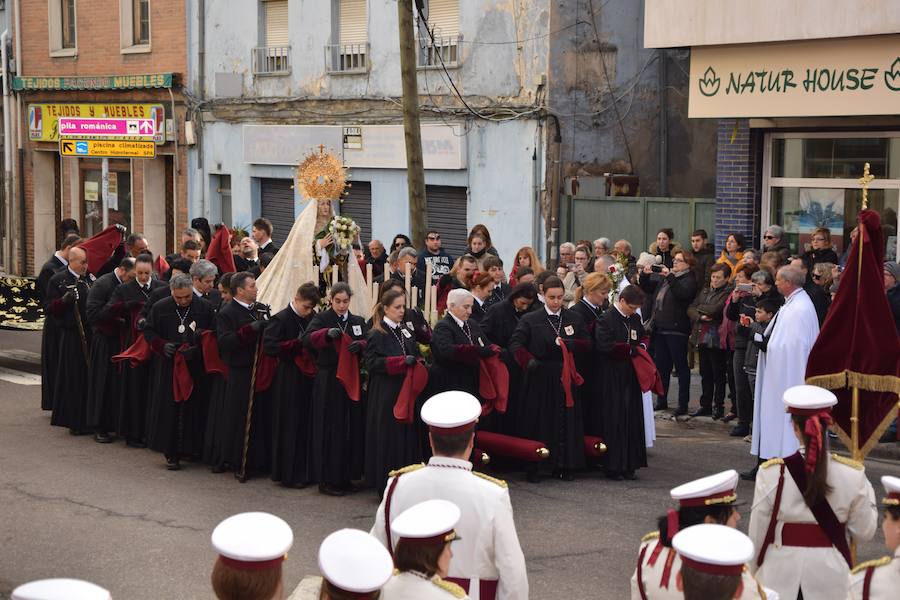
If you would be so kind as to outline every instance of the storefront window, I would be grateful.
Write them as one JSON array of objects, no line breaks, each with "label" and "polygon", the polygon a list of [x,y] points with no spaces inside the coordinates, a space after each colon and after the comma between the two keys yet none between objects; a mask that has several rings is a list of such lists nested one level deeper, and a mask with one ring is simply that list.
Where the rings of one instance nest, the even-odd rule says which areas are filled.
[{"label": "storefront window", "polygon": [[884,178],[888,172],[892,178],[900,177],[900,136],[892,138],[888,137],[872,138],[781,138],[772,140],[772,177],[801,178],[859,178],[860,165],[869,162],[872,174],[879,178]]},{"label": "storefront window", "polygon": [[[102,170],[90,168],[82,170],[82,192],[85,235],[90,236],[103,230],[102,199]],[[131,172],[111,169],[109,181],[109,225],[120,224],[131,232],[131,218],[132,214],[131,195]]]}]

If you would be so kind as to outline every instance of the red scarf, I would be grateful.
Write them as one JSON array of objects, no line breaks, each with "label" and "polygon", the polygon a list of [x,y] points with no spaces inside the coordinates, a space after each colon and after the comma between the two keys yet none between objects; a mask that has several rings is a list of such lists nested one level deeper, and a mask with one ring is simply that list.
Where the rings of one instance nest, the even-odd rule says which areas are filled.
[{"label": "red scarf", "polygon": [[304,348],[300,347],[294,357],[294,363],[303,375],[310,378],[315,376],[317,369],[315,361],[308,351]]},{"label": "red scarf", "polygon": [[566,407],[570,408],[574,407],[574,399],[572,393],[572,385],[580,386],[585,382],[577,371],[574,359],[571,353],[568,349],[565,341],[560,338],[560,346],[563,362],[562,366],[561,379],[566,401]]},{"label": "red scarf", "polygon": [[406,366],[406,372],[403,383],[393,409],[393,413],[398,422],[409,424],[413,423],[415,414],[415,401],[419,394],[424,390],[427,385],[428,379],[428,372],[422,363],[418,361],[412,365]]},{"label": "red scarf", "polygon": [[228,373],[228,368],[221,359],[216,336],[212,331],[206,330],[201,332],[201,349],[203,357],[205,373],[210,374],[217,373],[227,378]]},{"label": "red scarf", "polygon": [[133,368],[141,365],[149,361],[152,357],[152,350],[150,346],[143,335],[139,335],[131,346],[119,354],[115,355],[111,358],[112,362],[130,361],[130,366]]},{"label": "red scarf", "polygon": [[641,391],[646,392],[652,391],[658,395],[662,395],[664,391],[660,376],[653,360],[647,351],[642,347],[636,345],[636,354],[631,357],[632,365],[634,369]]},{"label": "red scarf", "polygon": [[348,347],[354,340],[347,334],[343,332],[341,336],[338,340],[338,362],[336,376],[343,386],[349,398],[353,401],[360,401],[360,379],[359,356],[350,352]]},{"label": "red scarf", "polygon": [[256,369],[256,375],[254,389],[255,392],[262,392],[266,391],[271,387],[278,364],[278,359],[265,353],[261,344],[258,349]]},{"label": "red scarf", "polygon": [[507,368],[498,355],[487,357],[482,357],[479,362],[479,393],[485,401],[482,412],[483,417],[495,410],[500,413],[505,413],[507,409],[509,388],[509,374]]},{"label": "red scarf", "polygon": [[182,351],[190,347],[186,344],[182,344],[175,353],[173,360],[174,364],[173,371],[173,397],[176,403],[184,402],[189,399],[193,391],[194,382],[188,367],[187,361]]}]

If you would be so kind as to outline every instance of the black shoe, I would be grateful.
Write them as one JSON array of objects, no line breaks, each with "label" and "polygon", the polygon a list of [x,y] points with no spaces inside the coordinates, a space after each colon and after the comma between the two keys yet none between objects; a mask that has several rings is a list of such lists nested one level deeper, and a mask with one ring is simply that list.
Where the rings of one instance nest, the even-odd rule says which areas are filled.
[{"label": "black shoe", "polygon": [[730,412],[722,419],[724,423],[728,423],[732,421],[737,418],[737,416],[734,412]]},{"label": "black shoe", "polygon": [[318,485],[319,493],[321,494],[338,497],[344,496],[346,494],[343,490],[329,484],[322,483]]},{"label": "black shoe", "polygon": [[224,472],[228,469],[227,468],[224,464],[220,464],[216,465],[211,468],[211,472],[215,474],[219,474]]},{"label": "black shoe", "polygon": [[558,476],[560,480],[570,482],[575,481],[575,477],[571,469],[560,469]]},{"label": "black shoe", "polygon": [[683,416],[688,414],[688,409],[685,407],[678,407],[672,412],[672,416],[675,417]]},{"label": "black shoe", "polygon": [[360,492],[362,488],[356,485],[351,482],[347,482],[339,487],[347,494],[354,494]]},{"label": "black shoe", "polygon": [[712,410],[708,408],[701,407],[689,413],[690,418],[691,417],[712,416],[713,414]]},{"label": "black shoe", "polygon": [[747,481],[755,481],[756,477],[759,468],[759,464],[749,471],[741,473],[740,476],[741,479]]},{"label": "black shoe", "polygon": [[106,444],[113,442],[113,438],[107,434],[99,432],[95,434],[94,438],[97,443]]},{"label": "black shoe", "polygon": [[657,402],[654,406],[654,411],[667,410],[668,410],[668,406],[667,403],[663,403]]},{"label": "black shoe", "polygon": [[528,482],[533,483],[540,483],[540,477],[539,473],[537,469],[528,469],[526,472],[526,478]]},{"label": "black shoe", "polygon": [[633,481],[637,479],[636,472],[634,471],[629,471],[624,474],[624,479]]},{"label": "black shoe", "polygon": [[723,409],[720,409],[716,408],[718,409],[713,409],[712,414],[712,419],[715,421],[722,419],[723,415]]},{"label": "black shoe", "polygon": [[142,442],[142,441],[130,440],[126,440],[126,446],[136,448],[147,448],[147,447],[146,443]]},{"label": "black shoe", "polygon": [[750,434],[750,430],[749,426],[745,425],[736,425],[731,431],[729,435],[733,437],[743,437]]},{"label": "black shoe", "polygon": [[166,466],[167,470],[174,471],[182,470],[181,469],[180,463],[178,459],[167,459],[167,463]]},{"label": "black shoe", "polygon": [[622,473],[618,472],[607,472],[606,477],[611,480],[617,481],[621,481],[625,479]]}]

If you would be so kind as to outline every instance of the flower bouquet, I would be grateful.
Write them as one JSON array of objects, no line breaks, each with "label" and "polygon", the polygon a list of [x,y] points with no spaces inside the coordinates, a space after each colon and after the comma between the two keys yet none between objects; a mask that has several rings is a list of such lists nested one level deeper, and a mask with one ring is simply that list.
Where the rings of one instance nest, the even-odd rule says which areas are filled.
[{"label": "flower bouquet", "polygon": [[622,280],[625,278],[627,270],[627,258],[618,257],[617,262],[610,265],[607,270],[607,275],[611,281],[612,287],[610,298],[610,304],[617,302],[618,294],[620,289]]},{"label": "flower bouquet", "polygon": [[349,255],[352,248],[352,244],[356,239],[359,233],[359,227],[351,218],[343,216],[334,216],[330,222],[327,229],[327,233],[333,236],[334,242],[334,255]]}]

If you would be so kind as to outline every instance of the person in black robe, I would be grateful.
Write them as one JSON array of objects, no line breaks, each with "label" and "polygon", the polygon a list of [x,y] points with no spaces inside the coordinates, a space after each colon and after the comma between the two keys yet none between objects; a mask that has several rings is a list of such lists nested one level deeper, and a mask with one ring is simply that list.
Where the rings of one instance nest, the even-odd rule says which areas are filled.
[{"label": "person in black robe", "polygon": [[413,333],[403,327],[406,297],[402,291],[393,288],[381,296],[381,301],[376,305],[364,355],[364,363],[369,375],[367,401],[365,440],[365,478],[367,485],[374,487],[379,496],[383,495],[389,471],[421,461],[423,456],[421,443],[424,435],[419,418],[421,403],[416,399],[415,416],[412,423],[402,423],[394,417],[394,408],[403,385],[407,367],[415,364],[420,358],[420,352]]},{"label": "person in black robe", "polygon": [[595,348],[601,359],[592,366],[600,371],[601,391],[601,422],[603,426],[602,435],[607,447],[603,460],[607,477],[615,480],[634,479],[637,468],[647,467],[642,393],[631,359],[637,346],[645,343],[645,333],[640,316],[635,313],[642,307],[645,294],[638,286],[630,285],[623,289],[615,305],[605,312],[595,329]]},{"label": "person in black robe", "polygon": [[608,296],[612,286],[610,279],[604,274],[595,272],[585,276],[580,287],[575,291],[575,301],[569,309],[582,316],[591,345],[591,349],[576,356],[577,367],[584,380],[581,391],[584,425],[585,433],[594,436],[602,436],[601,401],[602,401],[600,372],[596,367],[600,357],[593,343],[596,327],[604,312],[609,307]]},{"label": "person in black robe", "polygon": [[[215,314],[221,303],[221,296],[216,286],[215,280],[218,275],[218,268],[211,262],[203,258],[193,263],[189,269],[194,296],[206,302]],[[195,402],[195,407],[198,417],[192,424],[198,429],[190,433],[192,437],[203,439],[206,429],[210,400],[210,387],[212,382],[203,377],[203,387]],[[199,459],[202,455],[202,450],[194,457]]]},{"label": "person in black robe", "polygon": [[573,382],[569,387],[574,406],[568,407],[561,378],[564,368],[561,346],[563,342],[570,353],[586,351],[590,346],[581,315],[563,307],[564,285],[558,277],[549,277],[544,284],[545,306],[522,317],[510,341],[510,350],[526,371],[522,389],[520,417],[518,431],[519,437],[541,441],[550,452],[550,463],[554,466],[553,475],[564,480],[573,480],[573,470],[583,467],[585,463],[583,434],[582,406],[579,387]]},{"label": "person in black robe", "polygon": [[483,262],[483,268],[490,276],[493,282],[490,294],[484,302],[484,309],[486,310],[492,306],[502,301],[508,296],[511,291],[511,287],[505,280],[505,276],[503,270],[503,262],[498,256],[488,255]]},{"label": "person in black robe", "polygon": [[[404,311],[404,320],[402,324],[415,338],[417,342],[421,345],[427,346],[431,344],[433,333],[432,329],[422,310],[415,306]],[[383,296],[388,291],[395,288],[405,295],[405,291],[404,282],[389,277],[388,281],[380,285],[379,292],[379,296]],[[371,329],[372,325],[372,317],[366,321],[367,329]]]},{"label": "person in black robe", "polygon": [[309,454],[311,426],[310,421],[310,410],[314,378],[301,370],[298,362],[313,368],[314,362],[303,346],[302,339],[320,299],[318,288],[313,282],[301,285],[290,304],[283,310],[273,316],[264,334],[263,347],[266,354],[278,358],[278,364],[272,385],[273,420],[272,463],[271,479],[287,487],[302,488],[311,480]]},{"label": "person in black robe", "polygon": [[[170,297],[158,301],[150,311],[143,334],[155,354],[153,372],[154,383],[148,422],[148,444],[150,448],[164,453],[168,470],[179,470],[181,456],[199,454],[203,441],[196,437],[196,421],[202,417],[196,401],[204,377],[202,356],[200,345],[202,331],[207,330],[214,324],[214,314],[212,308],[204,301],[194,297],[189,276],[177,275],[170,280]],[[173,378],[177,377],[176,364],[182,357],[185,361],[193,387],[190,396],[179,402],[173,391]]]},{"label": "person in black robe", "polygon": [[[59,331],[53,319],[45,317],[41,340],[41,378],[42,382],[41,395],[41,410],[52,410],[52,384],[55,374],[55,367],[54,352],[58,346]],[[74,233],[66,236],[61,247],[42,267],[36,280],[35,289],[39,301],[42,307],[45,305],[48,283],[52,276],[65,269],[68,264],[68,257],[70,250],[80,242],[81,238]]]},{"label": "person in black robe", "polygon": [[86,253],[80,247],[70,249],[68,267],[52,276],[48,283],[45,301],[45,312],[59,332],[58,342],[48,358],[54,361],[54,377],[52,385],[52,406],[51,425],[66,427],[76,436],[87,432],[87,387],[88,383],[90,330],[87,322],[86,307],[91,284],[86,274],[87,260]]},{"label": "person in black robe", "polygon": [[[236,476],[241,476],[251,389],[254,368],[258,362],[258,355],[263,332],[268,322],[268,307],[256,303],[257,288],[255,279],[250,273],[242,272],[232,276],[232,301],[224,305],[216,317],[216,329],[221,357],[229,370],[226,381],[224,409],[216,424],[216,438],[221,441],[221,462],[213,465],[215,471],[220,472],[229,467],[235,471]],[[271,412],[266,400],[270,398],[267,394],[254,393],[254,399],[250,421],[250,437],[247,441],[246,468],[242,475],[247,478],[251,473],[262,474],[268,469],[271,458]]]},{"label": "person in black robe", "polygon": [[[227,378],[225,373],[208,373],[205,382],[209,398],[202,458],[203,462],[212,466],[212,471],[216,473],[223,472],[225,460],[224,451],[225,446],[221,437],[223,432],[222,421],[223,417],[227,412],[225,405],[225,391]],[[226,305],[232,301],[231,280],[235,273],[228,273],[221,274],[217,286],[221,302],[215,309],[218,317],[218,312]],[[213,328],[212,334],[217,337],[217,331]],[[216,338],[216,347],[218,348],[218,342]]]},{"label": "person in black robe", "polygon": [[479,393],[480,371],[480,359],[497,355],[499,350],[484,333],[478,322],[471,318],[475,301],[473,295],[466,290],[457,289],[449,292],[447,302],[447,312],[442,320],[437,323],[434,329],[431,346],[433,362],[429,375],[429,396],[445,391],[458,390],[467,392],[483,401]]},{"label": "person in black robe", "polygon": [[[153,363],[149,363],[132,366],[121,363],[115,366],[115,383],[119,390],[118,424],[116,429],[120,437],[125,439],[127,446],[142,448],[146,446],[146,428]],[[134,278],[116,288],[110,300],[111,305],[121,305],[124,309],[123,321],[119,325],[119,333],[122,349],[129,348],[142,333],[146,321],[139,315],[153,292],[160,289],[168,290],[168,285],[152,277],[153,261],[149,255],[140,255],[135,259]]]},{"label": "person in black robe", "polygon": [[135,258],[125,257],[113,271],[98,278],[91,287],[86,306],[86,316],[92,330],[90,349],[90,368],[88,388],[88,425],[94,432],[95,441],[99,443],[109,443],[114,440],[109,434],[117,429],[120,403],[117,367],[111,361],[112,357],[123,350],[121,332],[127,308],[122,302],[111,303],[111,299],[115,291],[121,284],[129,282],[134,276]]},{"label": "person in black robe", "polygon": [[319,492],[327,495],[340,496],[354,489],[350,481],[361,478],[364,450],[364,416],[361,397],[356,400],[350,399],[343,383],[338,380],[339,349],[343,336],[349,336],[348,352],[360,356],[365,349],[368,330],[364,319],[349,312],[351,289],[346,283],[340,282],[330,287],[331,307],[313,317],[304,337],[304,345],[316,355],[317,370],[312,397],[310,460],[312,475],[319,484]]},{"label": "person in black robe", "polygon": [[469,289],[474,299],[471,316],[471,320],[477,323],[482,321],[486,313],[488,306],[487,302],[494,288],[494,282],[490,275],[486,272],[475,272],[470,279],[471,283]]},{"label": "person in black robe", "polygon": [[536,305],[537,289],[531,283],[524,283],[516,286],[503,301],[489,307],[481,323],[481,327],[487,337],[502,348],[501,357],[509,372],[509,388],[507,410],[505,414],[499,415],[486,427],[480,424],[482,428],[510,435],[515,435],[520,404],[521,388],[524,373],[509,349],[509,343],[521,317],[529,312]]}]

